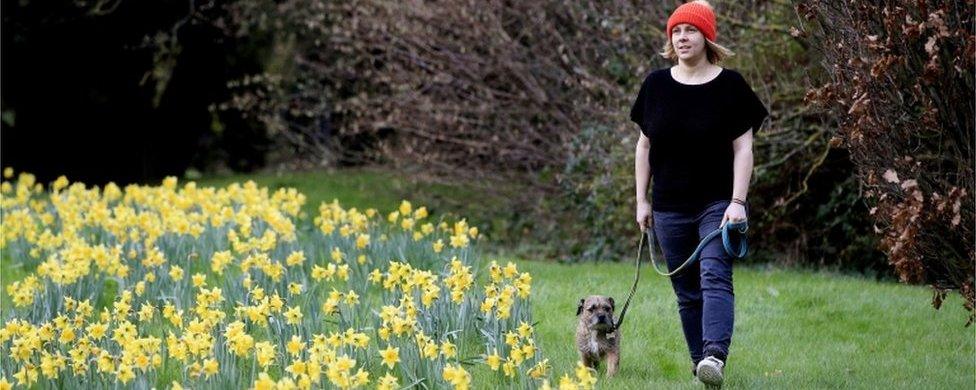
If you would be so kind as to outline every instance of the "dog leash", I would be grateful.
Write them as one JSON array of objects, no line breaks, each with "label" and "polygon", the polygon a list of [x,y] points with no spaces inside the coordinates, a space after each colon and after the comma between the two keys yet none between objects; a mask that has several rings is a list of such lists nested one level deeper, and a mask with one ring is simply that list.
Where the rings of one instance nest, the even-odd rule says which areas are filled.
[{"label": "dog leash", "polygon": [[[655,260],[653,248],[653,237],[650,238],[649,251],[652,265],[657,273],[663,276],[670,277],[680,272],[685,268],[698,260],[701,252],[709,241],[720,235],[722,236],[723,245],[726,252],[734,258],[742,258],[746,255],[748,248],[745,234],[748,229],[748,224],[746,220],[741,222],[729,222],[706,235],[700,242],[695,250],[687,260],[672,272],[665,272],[660,270]],[[739,240],[738,251],[734,250],[732,246],[732,241],[730,237],[730,230],[739,233]],[[650,232],[645,235],[651,236]],[[642,236],[642,243],[644,237]]]},{"label": "dog leash", "polygon": [[640,273],[640,265],[641,253],[643,252],[644,238],[647,230],[646,228],[644,233],[642,233],[635,262],[635,279],[629,294],[622,309],[619,317],[614,327],[613,332],[621,327],[630,302],[636,290],[638,284]]},{"label": "dog leash", "polygon": [[[663,276],[672,276],[676,274],[692,263],[698,260],[700,253],[706,244],[720,234],[722,235],[723,243],[724,248],[729,255],[735,258],[744,258],[748,250],[745,232],[749,229],[747,221],[733,223],[729,222],[725,224],[721,227],[713,231],[701,240],[698,246],[691,256],[680,266],[672,272],[668,273],[661,271],[656,263],[654,255],[652,229],[647,228],[642,232],[635,263],[635,279],[621,312],[617,322],[614,326],[613,331],[621,327],[630,302],[636,290],[638,284],[640,273],[640,262],[646,236],[648,239],[648,252],[652,265],[657,273]],[[740,237],[739,242],[739,250],[735,251],[732,247],[730,236],[730,230],[738,232]]]}]

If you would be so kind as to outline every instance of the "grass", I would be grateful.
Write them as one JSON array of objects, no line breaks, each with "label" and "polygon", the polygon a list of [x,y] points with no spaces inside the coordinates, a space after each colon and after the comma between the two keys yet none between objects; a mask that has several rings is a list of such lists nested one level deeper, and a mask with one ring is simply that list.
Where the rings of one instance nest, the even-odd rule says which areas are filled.
[{"label": "grass", "polygon": [[[976,381],[974,329],[964,327],[965,313],[958,293],[947,300],[939,312],[928,305],[931,294],[927,288],[871,281],[853,276],[752,266],[735,269],[736,320],[726,375],[726,388],[971,388]],[[690,371],[690,360],[681,330],[674,294],[669,281],[651,272],[642,272],[642,279],[622,329],[621,369],[616,377],[601,382],[600,389],[663,388],[694,388]],[[540,346],[557,372],[569,371],[578,358],[574,345],[576,303],[586,294],[612,295],[621,307],[634,277],[632,264],[589,264],[566,265],[534,261],[519,261],[519,267],[535,275],[531,300]]]},{"label": "grass", "polygon": [[308,197],[304,210],[311,216],[317,215],[318,205],[323,202],[330,202],[337,198],[343,206],[353,205],[362,209],[373,207],[382,210],[392,209],[416,183],[387,171],[361,170],[346,170],[326,173],[320,172],[292,172],[276,174],[261,174],[257,175],[241,174],[209,176],[196,180],[199,185],[206,186],[224,187],[232,183],[243,183],[248,180],[253,180],[260,186],[269,188],[269,191],[290,187],[297,188]]},{"label": "grass", "polygon": [[311,171],[297,172],[208,176],[195,180],[201,186],[223,187],[235,182],[243,183],[248,180],[253,180],[260,186],[266,186],[271,191],[290,187],[299,189],[308,198],[303,209],[311,218],[318,214],[318,206],[323,202],[330,202],[337,198],[344,207],[375,208],[382,212],[392,211],[402,200],[407,199],[416,204],[427,206],[430,212],[435,214],[452,213],[471,218],[473,214],[485,215],[474,211],[480,208],[495,206],[501,199],[495,198],[485,199],[482,193],[472,186],[465,186],[420,180],[394,171],[364,168],[329,171]]},{"label": "grass", "polygon": [[[726,388],[971,388],[976,381],[976,338],[973,327],[963,327],[966,315],[958,295],[950,295],[940,312],[930,308],[931,292],[926,288],[872,280],[850,275],[760,266],[743,266],[735,269],[736,323],[726,374]],[[646,269],[622,331],[622,364],[617,378],[600,378],[600,389],[667,388],[700,388],[692,385],[689,359],[680,326],[674,295],[669,282]],[[417,181],[389,172],[366,170],[349,170],[327,173],[315,172],[207,177],[197,181],[200,185],[219,186],[251,179],[273,190],[280,187],[296,187],[309,198],[305,210],[314,217],[319,203],[337,198],[345,207],[374,208],[387,212],[405,198],[427,206],[434,212],[454,212],[464,215],[465,208],[486,207],[478,192],[468,188]],[[534,276],[532,302],[539,347],[553,366],[554,378],[573,371],[577,357],[574,345],[577,300],[588,294],[613,295],[621,306],[633,280],[632,264],[562,264],[502,257],[502,261],[512,260]],[[11,264],[6,253],[0,259],[0,275],[3,287],[31,272]],[[494,374],[480,369],[472,371],[476,381],[493,378]],[[2,291],[2,307],[9,307],[9,297]],[[490,388],[482,382],[476,388]]]}]

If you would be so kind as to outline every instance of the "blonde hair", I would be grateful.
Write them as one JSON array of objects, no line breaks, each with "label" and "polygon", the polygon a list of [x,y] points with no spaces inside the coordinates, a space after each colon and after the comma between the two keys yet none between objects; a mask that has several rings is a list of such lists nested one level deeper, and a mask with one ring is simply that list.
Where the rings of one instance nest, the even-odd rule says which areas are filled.
[{"label": "blonde hair", "polygon": [[[706,38],[705,41],[706,42],[705,46],[706,56],[709,63],[716,64],[727,58],[735,55],[735,53],[729,49]],[[678,61],[678,56],[673,46],[671,39],[669,37],[659,54],[663,57],[674,62]]]},{"label": "blonde hair", "polygon": [[[715,64],[726,58],[734,56],[736,54],[729,49],[709,39],[705,38],[706,43],[705,48],[707,59],[710,63]],[[668,38],[660,53],[661,56],[674,62],[678,61],[678,56],[673,46],[671,39],[671,32],[667,30],[666,34]],[[692,3],[702,4],[712,10],[713,8],[710,3],[705,0],[696,0]]]}]

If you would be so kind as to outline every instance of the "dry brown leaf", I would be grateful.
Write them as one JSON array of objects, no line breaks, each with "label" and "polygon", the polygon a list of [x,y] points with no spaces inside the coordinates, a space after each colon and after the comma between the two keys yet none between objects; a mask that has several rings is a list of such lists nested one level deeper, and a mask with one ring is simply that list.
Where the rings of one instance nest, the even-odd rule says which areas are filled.
[{"label": "dry brown leaf", "polygon": [[930,55],[935,55],[939,48],[937,44],[937,36],[934,35],[929,37],[928,41],[926,42],[925,47],[926,52]]},{"label": "dry brown leaf", "polygon": [[898,183],[900,182],[898,178],[897,173],[892,169],[888,169],[884,172],[883,177],[887,182],[892,183]]}]

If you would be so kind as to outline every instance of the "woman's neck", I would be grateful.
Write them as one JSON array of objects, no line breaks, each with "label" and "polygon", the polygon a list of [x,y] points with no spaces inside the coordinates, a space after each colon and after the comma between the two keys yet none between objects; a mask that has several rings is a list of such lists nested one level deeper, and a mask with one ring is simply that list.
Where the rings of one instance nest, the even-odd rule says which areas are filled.
[{"label": "woman's neck", "polygon": [[703,55],[696,58],[691,58],[687,60],[683,60],[679,59],[676,69],[681,75],[690,78],[694,78],[711,73],[715,65],[712,64],[707,61],[706,56]]}]

